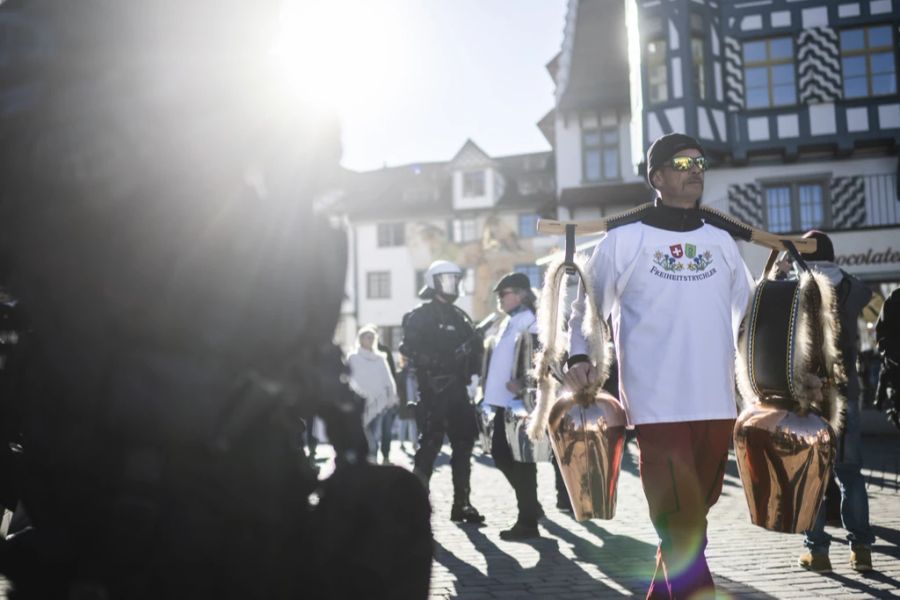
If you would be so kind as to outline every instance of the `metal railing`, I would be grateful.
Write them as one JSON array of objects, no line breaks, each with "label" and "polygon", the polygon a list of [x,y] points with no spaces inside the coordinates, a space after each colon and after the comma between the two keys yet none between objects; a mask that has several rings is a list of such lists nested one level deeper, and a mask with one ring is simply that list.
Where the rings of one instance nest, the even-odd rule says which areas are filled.
[{"label": "metal railing", "polygon": [[[890,226],[900,224],[900,192],[896,174],[875,174],[857,176],[862,180],[864,192],[865,219],[860,228]],[[841,198],[832,198],[832,203],[835,209],[839,208],[835,204]]]}]

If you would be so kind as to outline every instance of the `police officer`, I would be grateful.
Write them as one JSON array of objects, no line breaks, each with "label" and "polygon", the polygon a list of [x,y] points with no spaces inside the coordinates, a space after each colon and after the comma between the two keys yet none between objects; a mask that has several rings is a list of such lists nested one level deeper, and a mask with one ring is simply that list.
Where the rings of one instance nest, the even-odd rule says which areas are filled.
[{"label": "police officer", "polygon": [[482,341],[467,314],[455,305],[462,273],[458,266],[448,261],[439,260],[431,264],[425,273],[425,285],[419,293],[420,298],[428,300],[405,315],[402,322],[404,337],[399,351],[412,363],[419,384],[420,400],[417,410],[420,446],[414,458],[414,471],[427,486],[445,434],[449,436],[452,452],[451,463],[454,492],[451,520],[481,523],[485,518],[469,503],[471,456],[477,432],[476,416],[466,390],[472,376],[476,374],[481,361]]},{"label": "police officer", "polygon": [[537,497],[536,462],[515,462],[505,432],[505,412],[525,388],[525,381],[512,378],[517,338],[522,335],[536,334],[535,299],[528,277],[521,273],[509,273],[500,279],[495,288],[499,308],[508,315],[500,327],[496,345],[492,353],[484,387],[485,403],[495,408],[491,450],[495,464],[513,488],[518,503],[518,517],[516,523],[509,529],[500,532],[500,538],[507,540],[517,540],[538,537],[537,521],[544,514]]}]

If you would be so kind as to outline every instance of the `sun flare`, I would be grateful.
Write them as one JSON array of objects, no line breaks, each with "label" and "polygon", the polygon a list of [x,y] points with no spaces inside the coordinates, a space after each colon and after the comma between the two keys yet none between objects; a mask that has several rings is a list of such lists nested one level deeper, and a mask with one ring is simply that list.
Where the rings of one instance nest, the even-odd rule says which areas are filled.
[{"label": "sun flare", "polygon": [[273,42],[272,55],[275,72],[282,85],[301,103],[318,110],[332,111],[344,116],[378,108],[390,101],[390,95],[396,92],[395,78],[403,60],[403,24],[402,11],[391,10],[397,3],[366,0],[286,0],[282,13],[279,30]]}]

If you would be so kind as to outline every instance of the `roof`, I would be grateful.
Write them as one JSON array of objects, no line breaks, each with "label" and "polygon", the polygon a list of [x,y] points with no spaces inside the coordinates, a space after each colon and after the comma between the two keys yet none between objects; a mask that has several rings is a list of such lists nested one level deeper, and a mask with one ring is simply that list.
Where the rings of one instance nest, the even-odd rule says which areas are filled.
[{"label": "roof", "polygon": [[558,59],[558,68],[567,70],[564,76],[557,72],[555,79],[564,82],[564,87],[557,90],[557,110],[573,110],[599,107],[629,106],[629,66],[627,52],[627,32],[625,24],[625,3],[620,0],[574,0],[569,9],[577,11],[574,28],[567,29],[566,35],[572,38],[562,45],[569,56]]},{"label": "roof", "polygon": [[449,165],[462,168],[469,167],[480,167],[493,166],[493,159],[471,139],[467,139],[455,156],[450,160]]},{"label": "roof", "polygon": [[560,195],[560,205],[570,207],[586,206],[623,205],[629,204],[638,205],[652,200],[654,193],[645,182],[630,182],[577,187],[563,189]]},{"label": "roof", "polygon": [[344,195],[337,209],[355,216],[365,216],[389,213],[416,216],[445,212],[450,209],[452,201],[451,181],[445,163],[414,163],[406,165],[386,168],[365,172],[346,171],[343,180]]},{"label": "roof", "polygon": [[560,58],[562,53],[559,52],[544,66],[555,83],[557,79],[557,74],[560,67]]},{"label": "roof", "polygon": [[364,172],[345,171],[343,184],[344,196],[336,208],[352,217],[419,217],[452,213],[452,175],[454,171],[475,166],[496,168],[505,182],[504,190],[495,207],[541,209],[555,206],[556,199],[553,152],[547,151],[496,157],[490,157],[469,139],[452,160],[447,162],[416,163]]},{"label": "roof", "polygon": [[555,117],[556,113],[555,109],[551,109],[538,121],[537,126],[550,145],[555,148],[556,143],[555,140]]}]

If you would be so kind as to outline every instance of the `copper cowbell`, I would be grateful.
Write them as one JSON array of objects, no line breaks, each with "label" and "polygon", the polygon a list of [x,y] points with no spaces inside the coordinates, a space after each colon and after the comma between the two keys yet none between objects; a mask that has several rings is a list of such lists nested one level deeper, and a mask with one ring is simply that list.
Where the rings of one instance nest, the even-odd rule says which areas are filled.
[{"label": "copper cowbell", "polygon": [[592,518],[611,519],[615,516],[617,485],[620,472],[625,440],[626,415],[622,405],[612,396],[601,390],[586,400],[581,395],[561,397],[552,407],[548,421],[548,430],[551,444],[566,487],[570,497],[575,519],[580,522]]},{"label": "copper cowbell", "polygon": [[835,453],[835,433],[823,418],[811,412],[802,416],[795,412],[769,404],[762,403],[746,408],[736,422],[734,432],[735,454],[752,521],[756,525],[774,531],[789,533],[800,533],[812,528],[822,501]]},{"label": "copper cowbell", "polygon": [[[818,290],[809,290],[804,287],[817,284],[810,277],[800,281],[761,281],[755,291],[739,344],[743,369],[740,373],[742,389],[756,401],[739,415],[734,427],[734,446],[737,464],[752,521],[756,525],[776,532],[799,533],[812,528],[822,501],[835,456],[836,436],[830,424],[819,413],[816,406],[803,406],[798,400],[797,375],[827,366],[820,349],[828,340],[815,340],[807,346],[811,351],[804,351],[798,340],[798,322],[812,314],[830,309],[822,300]],[[821,336],[823,328],[814,322],[809,325]]]}]

